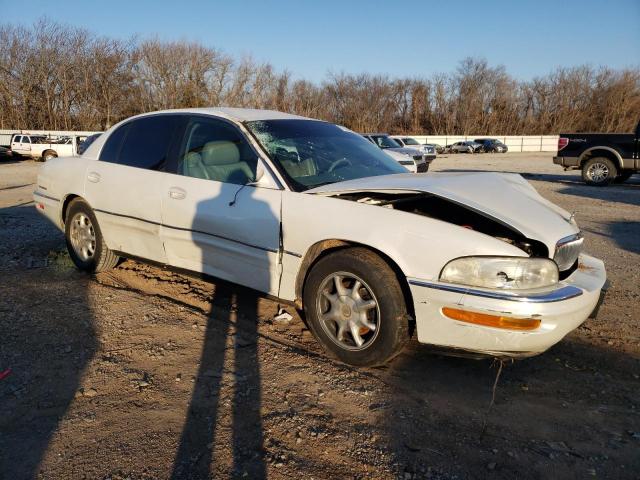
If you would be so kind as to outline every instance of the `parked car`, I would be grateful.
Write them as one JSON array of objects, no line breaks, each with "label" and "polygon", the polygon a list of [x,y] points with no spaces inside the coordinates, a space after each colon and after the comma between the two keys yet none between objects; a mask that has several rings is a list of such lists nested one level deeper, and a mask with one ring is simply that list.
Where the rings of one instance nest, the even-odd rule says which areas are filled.
[{"label": "parked car", "polygon": [[426,154],[417,149],[404,147],[386,133],[364,133],[362,136],[381,149],[408,170],[414,173],[423,173],[427,172],[430,164],[435,158],[435,154]]},{"label": "parked car", "polygon": [[431,145],[433,145],[435,147],[436,151],[437,154],[441,154],[445,153],[445,147],[441,145],[436,143],[432,143]]},{"label": "parked car", "polygon": [[414,148],[421,151],[425,154],[435,157],[438,153],[435,144],[422,144],[413,138],[409,137],[397,136],[391,136],[400,146],[408,148]]},{"label": "parked car", "polygon": [[17,134],[12,137],[11,144],[11,151],[15,154],[22,156],[44,161],[60,156],[69,156],[77,154],[77,148],[80,143],[85,137],[83,136],[74,136],[52,137],[39,135]]},{"label": "parked car", "polygon": [[496,139],[485,138],[483,139],[475,139],[474,142],[480,144],[479,153],[507,153],[508,149],[507,145]]},{"label": "parked car", "polygon": [[460,141],[462,142],[457,142],[446,147],[446,151],[449,153],[478,153],[482,145],[472,141]]},{"label": "parked car", "polygon": [[622,183],[629,179],[634,173],[640,172],[640,121],[634,133],[624,134],[613,134],[591,133],[571,134],[561,133],[558,142],[558,153],[553,159],[554,163],[562,166],[566,169],[581,169],[583,181],[589,185],[604,186],[613,183]]},{"label": "parked car", "polygon": [[311,331],[326,350],[344,362],[355,365],[379,365],[397,356],[414,330],[420,342],[452,349],[506,357],[531,356],[545,351],[597,311],[606,279],[603,262],[581,252],[583,239],[573,216],[540,196],[519,174],[457,172],[428,175],[410,174],[378,148],[352,132],[330,123],[273,111],[225,108],[158,111],[124,120],[96,139],[81,157],[55,158],[41,167],[33,194],[36,208],[63,231],[71,259],[79,269],[95,273],[113,268],[121,257],[131,257],[209,275],[269,294],[302,309]]},{"label": "parked car", "polygon": [[98,133],[96,133],[88,136],[78,145],[77,152],[78,155],[82,155],[91,144],[98,138],[102,135],[102,132]]}]

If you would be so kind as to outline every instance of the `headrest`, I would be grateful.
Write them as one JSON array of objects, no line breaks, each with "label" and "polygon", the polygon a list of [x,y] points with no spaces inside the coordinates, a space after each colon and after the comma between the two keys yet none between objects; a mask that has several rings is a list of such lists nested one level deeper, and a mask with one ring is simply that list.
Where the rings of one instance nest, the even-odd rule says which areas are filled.
[{"label": "headrest", "polygon": [[201,156],[199,153],[195,152],[190,152],[185,156],[184,160],[184,164],[196,164],[200,162],[201,160]]},{"label": "headrest", "polygon": [[213,141],[205,144],[202,150],[202,163],[207,166],[226,165],[237,163],[240,161],[240,153],[238,148],[234,142],[230,141]]}]

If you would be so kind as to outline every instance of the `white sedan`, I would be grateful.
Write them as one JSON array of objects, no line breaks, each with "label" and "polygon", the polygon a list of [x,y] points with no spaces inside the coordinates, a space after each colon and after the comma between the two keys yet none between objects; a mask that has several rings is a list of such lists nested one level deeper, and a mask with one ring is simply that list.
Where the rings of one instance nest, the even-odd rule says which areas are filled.
[{"label": "white sedan", "polygon": [[326,350],[343,361],[355,365],[378,365],[396,356],[415,330],[420,343],[490,355],[518,357],[542,353],[596,312],[606,280],[603,262],[581,252],[582,236],[572,216],[544,199],[519,175],[492,173],[462,173],[410,174],[377,147],[352,131],[325,122],[272,111],[224,108],[163,111],[136,116],[119,123],[97,139],[81,157],[52,159],[41,168],[34,197],[37,209],[65,232],[69,253],[78,268],[92,273],[115,267],[121,257],[133,257],[201,273],[243,285],[293,303],[304,312],[311,330]]}]

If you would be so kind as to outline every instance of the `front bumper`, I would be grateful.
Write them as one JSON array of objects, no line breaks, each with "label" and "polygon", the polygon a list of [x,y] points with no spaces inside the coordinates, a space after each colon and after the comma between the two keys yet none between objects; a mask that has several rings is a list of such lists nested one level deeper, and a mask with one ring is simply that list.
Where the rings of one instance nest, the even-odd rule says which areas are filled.
[{"label": "front bumper", "polygon": [[[548,293],[508,298],[501,292],[468,288],[415,279],[409,279],[415,309],[418,340],[422,343],[496,356],[521,357],[536,355],[543,352],[555,344],[580,325],[595,311],[606,283],[606,274],[603,262],[589,255],[580,255],[578,269],[567,279],[559,283],[558,288]],[[483,326],[450,319],[441,312],[444,307],[449,307],[494,315],[501,315],[517,318],[537,318],[542,321],[537,329],[528,331],[516,331]]]}]

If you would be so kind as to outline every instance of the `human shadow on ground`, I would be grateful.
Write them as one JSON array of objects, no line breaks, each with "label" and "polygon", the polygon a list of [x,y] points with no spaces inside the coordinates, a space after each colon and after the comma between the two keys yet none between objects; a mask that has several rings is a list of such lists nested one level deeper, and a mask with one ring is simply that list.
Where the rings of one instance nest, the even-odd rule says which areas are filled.
[{"label": "human shadow on ground", "polygon": [[[232,476],[260,479],[266,477],[261,410],[261,380],[258,356],[258,306],[259,294],[255,291],[225,282],[217,282],[218,287],[213,299],[196,379],[170,478],[177,479],[207,478],[228,474],[228,468],[218,460],[230,448],[233,461]],[[205,273],[230,280],[240,279],[265,291],[269,291],[276,266],[279,237],[279,210],[259,199],[259,187],[207,181],[213,196],[198,202],[192,224],[192,241],[196,249],[192,253],[202,265]],[[228,423],[220,411],[231,403],[231,445],[224,444],[222,432],[228,433]],[[180,249],[178,238],[166,243],[169,256]],[[233,389],[232,397],[221,404],[229,387]],[[264,232],[273,229],[268,235],[257,235],[256,231]]]}]

